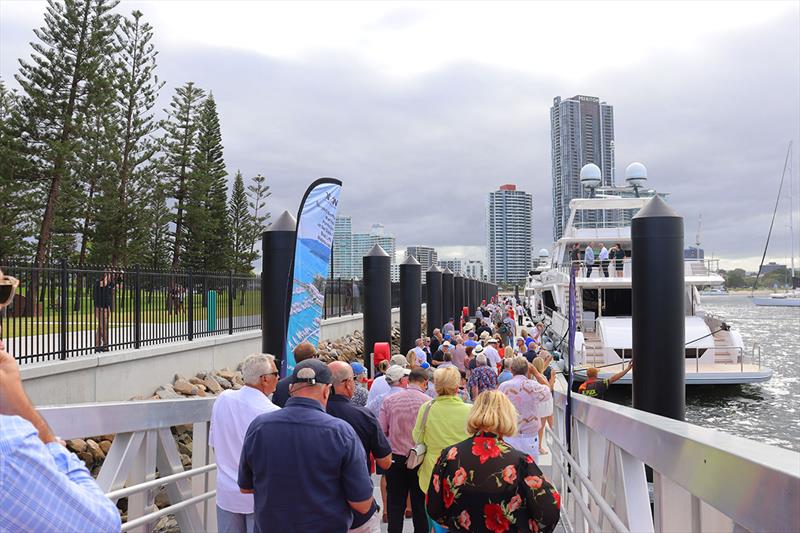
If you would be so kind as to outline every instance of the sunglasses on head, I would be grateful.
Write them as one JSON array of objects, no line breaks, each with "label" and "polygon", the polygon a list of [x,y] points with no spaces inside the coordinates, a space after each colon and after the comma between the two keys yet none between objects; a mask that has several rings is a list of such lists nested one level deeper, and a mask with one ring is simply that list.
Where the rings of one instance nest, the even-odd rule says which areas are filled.
[{"label": "sunglasses on head", "polygon": [[19,284],[19,280],[13,277],[0,274],[0,309],[7,306],[12,302]]}]

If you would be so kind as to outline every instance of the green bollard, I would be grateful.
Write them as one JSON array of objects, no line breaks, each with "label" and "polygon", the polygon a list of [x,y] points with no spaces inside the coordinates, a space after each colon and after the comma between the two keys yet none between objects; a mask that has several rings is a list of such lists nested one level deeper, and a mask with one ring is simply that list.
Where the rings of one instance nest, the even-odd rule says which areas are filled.
[{"label": "green bollard", "polygon": [[216,322],[217,300],[217,292],[213,290],[208,291],[207,306],[207,330],[210,332],[216,330]]}]

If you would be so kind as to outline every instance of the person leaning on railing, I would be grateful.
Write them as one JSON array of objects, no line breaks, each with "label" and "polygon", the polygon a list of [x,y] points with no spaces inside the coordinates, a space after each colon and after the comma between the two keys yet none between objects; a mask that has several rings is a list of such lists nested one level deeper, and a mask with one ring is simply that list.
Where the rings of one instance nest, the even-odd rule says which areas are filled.
[{"label": "person leaning on railing", "polygon": [[513,448],[503,439],[517,433],[517,412],[505,395],[498,391],[486,391],[477,398],[467,421],[469,438],[442,450],[433,469],[427,494],[427,510],[430,517],[451,532],[548,532],[554,529],[560,518],[560,495],[546,479],[531,456]]},{"label": "person leaning on railing", "polygon": [[[0,531],[100,531],[107,532],[120,531],[121,525],[120,515],[114,503],[108,499],[92,477],[85,465],[75,454],[69,452],[32,405],[23,388],[17,363],[0,340]],[[12,301],[18,283],[16,279],[4,276],[0,270],[0,311]]]}]

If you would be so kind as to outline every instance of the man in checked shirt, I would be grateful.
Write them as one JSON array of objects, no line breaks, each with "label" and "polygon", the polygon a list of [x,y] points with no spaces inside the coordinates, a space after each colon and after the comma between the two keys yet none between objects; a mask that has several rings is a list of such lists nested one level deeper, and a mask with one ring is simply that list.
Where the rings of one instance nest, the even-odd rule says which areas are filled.
[{"label": "man in checked shirt", "polygon": [[[121,527],[120,515],[116,507],[103,493],[81,460],[63,446],[31,403],[23,389],[17,364],[14,358],[6,352],[4,344],[0,340],[0,532],[28,531],[33,532],[119,532]],[[4,276],[0,270],[0,310],[11,302],[17,284],[16,279]]]}]

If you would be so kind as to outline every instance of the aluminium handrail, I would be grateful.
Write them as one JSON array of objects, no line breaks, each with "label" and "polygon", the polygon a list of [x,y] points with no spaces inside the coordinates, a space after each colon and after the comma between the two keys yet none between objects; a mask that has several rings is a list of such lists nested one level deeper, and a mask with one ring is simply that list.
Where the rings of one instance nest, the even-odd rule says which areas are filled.
[{"label": "aluminium handrail", "polygon": [[209,499],[215,497],[217,490],[212,490],[167,507],[158,510],[122,524],[121,533],[149,523],[156,519],[179,510]]},{"label": "aluminium handrail", "polygon": [[[628,407],[578,395],[572,395],[572,417],[595,433],[641,461],[750,531],[800,531],[800,510],[795,503],[800,500],[800,473],[796,470],[800,461],[800,455],[796,452],[660,416]],[[553,401],[562,413],[566,404],[566,395],[556,389]],[[751,488],[741,491],[743,479]]]},{"label": "aluminium handrail", "polygon": [[[589,479],[584,473],[580,465],[574,460],[549,426],[544,429],[551,438],[550,442],[554,442],[559,450],[559,455],[567,460],[568,463],[572,466],[572,470],[595,501],[600,509],[616,531],[624,533],[629,533],[629,530],[599,493]],[[569,476],[566,476],[568,483],[574,492],[578,492],[569,481]],[[583,501],[579,497],[578,500]],[[554,466],[557,463],[553,462]],[[561,464],[558,468],[561,469]]]},{"label": "aluminium handrail", "polygon": [[116,500],[151,488],[159,487],[178,480],[204,474],[217,469],[216,463],[211,464],[170,475],[141,483],[120,489],[106,493],[106,497],[112,500]]}]

